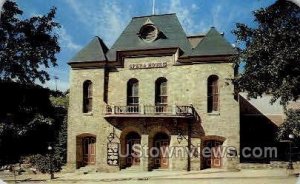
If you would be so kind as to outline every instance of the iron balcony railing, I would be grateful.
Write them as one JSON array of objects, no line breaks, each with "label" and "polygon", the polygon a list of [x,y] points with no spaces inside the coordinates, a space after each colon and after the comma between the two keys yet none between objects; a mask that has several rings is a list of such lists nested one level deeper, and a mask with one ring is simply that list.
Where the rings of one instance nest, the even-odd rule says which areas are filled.
[{"label": "iron balcony railing", "polygon": [[153,116],[157,115],[168,116],[186,116],[193,117],[197,120],[201,120],[198,114],[192,105],[183,106],[173,105],[172,106],[168,105],[134,105],[122,106],[106,105],[106,108],[105,115],[109,116],[114,115],[118,116],[127,115],[149,115]]}]

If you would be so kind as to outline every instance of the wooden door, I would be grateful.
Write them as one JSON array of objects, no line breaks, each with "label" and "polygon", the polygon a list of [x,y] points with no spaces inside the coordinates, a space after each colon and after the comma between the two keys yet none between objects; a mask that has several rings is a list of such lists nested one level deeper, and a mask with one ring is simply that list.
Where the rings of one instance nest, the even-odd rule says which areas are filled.
[{"label": "wooden door", "polygon": [[221,162],[222,159],[221,158],[222,154],[221,156],[221,142],[218,141],[214,141],[213,144],[212,151],[213,153],[211,159],[211,168],[220,168],[222,163]]},{"label": "wooden door", "polygon": [[160,168],[165,169],[169,167],[169,161],[168,150],[167,150],[169,147],[169,140],[156,140],[155,143],[155,147],[159,149],[158,157],[155,158],[155,163],[154,163],[156,168]]},{"label": "wooden door", "polygon": [[169,166],[169,161],[168,150],[167,150],[169,147],[169,141],[167,140],[162,140],[161,142],[161,146],[160,151],[161,149],[160,156],[160,167],[164,169],[168,168]]},{"label": "wooden door", "polygon": [[[207,156],[209,155],[206,155],[206,157],[203,157],[203,169],[211,168],[211,156],[210,154],[208,158]],[[211,151],[212,145],[212,141],[205,141],[203,146],[203,150],[205,147],[205,149],[209,148]]]},{"label": "wooden door", "polygon": [[96,143],[96,139],[93,137],[87,137],[83,138],[83,161],[85,165],[91,165],[95,164],[96,160],[96,149],[95,145]]},{"label": "wooden door", "polygon": [[127,141],[128,149],[129,149],[127,153],[129,154],[126,161],[127,165],[127,166],[138,165],[140,164],[140,157],[139,153],[134,150],[133,147],[136,145],[140,145],[140,139],[128,139]]},{"label": "wooden door", "polygon": [[83,166],[83,139],[81,137],[77,137],[76,140],[76,167],[77,169]]},{"label": "wooden door", "polygon": [[204,148],[209,148],[211,152],[211,153],[210,157],[203,158],[204,163],[204,169],[209,168],[220,168],[222,165],[222,157],[221,159],[222,153],[222,143],[223,142],[214,140],[204,141]]}]

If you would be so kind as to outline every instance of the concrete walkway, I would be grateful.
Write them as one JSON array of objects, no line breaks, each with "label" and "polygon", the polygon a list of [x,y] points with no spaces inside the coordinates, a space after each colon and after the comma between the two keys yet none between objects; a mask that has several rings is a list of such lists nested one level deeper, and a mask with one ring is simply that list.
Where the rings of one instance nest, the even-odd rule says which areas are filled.
[{"label": "concrete walkway", "polygon": [[[108,182],[113,181],[144,180],[173,179],[171,180],[182,179],[212,179],[245,178],[286,178],[290,177],[286,171],[286,169],[246,169],[239,171],[230,171],[219,169],[209,169],[205,170],[188,172],[186,171],[163,171],[141,172],[130,172],[122,171],[115,173],[104,173],[92,172],[87,174],[79,173],[66,173],[68,174],[60,173],[55,174],[56,179],[52,182],[59,182],[63,183],[65,181],[66,183],[72,181],[81,183],[90,182],[97,182],[104,181]],[[46,181],[50,178],[48,174],[39,174],[37,175],[22,175],[15,177],[19,181]],[[10,175],[5,176],[0,174],[0,179],[7,181],[14,181],[14,177]],[[299,171],[295,171],[295,173],[299,173]]]},{"label": "concrete walkway", "polygon": [[60,181],[115,181],[138,180],[161,179],[163,178],[168,179],[186,179],[217,178],[221,179],[224,178],[285,178],[289,177],[289,176],[285,169],[277,169],[261,170],[247,169],[239,171],[234,171],[232,172],[224,170],[218,169],[208,169],[208,170],[185,172],[187,171],[163,171],[141,172],[129,172],[107,173],[97,173],[81,174],[79,175],[75,173],[65,174],[55,180]]}]

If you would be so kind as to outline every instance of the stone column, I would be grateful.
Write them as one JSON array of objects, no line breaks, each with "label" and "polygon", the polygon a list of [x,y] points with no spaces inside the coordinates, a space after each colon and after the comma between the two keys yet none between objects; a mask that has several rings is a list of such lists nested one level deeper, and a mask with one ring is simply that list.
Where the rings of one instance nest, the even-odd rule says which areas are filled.
[{"label": "stone column", "polygon": [[141,147],[142,151],[141,149],[142,154],[140,160],[140,169],[143,171],[148,171],[148,149],[144,149],[147,148],[148,148],[148,140],[149,136],[147,135],[142,135],[141,138]]}]

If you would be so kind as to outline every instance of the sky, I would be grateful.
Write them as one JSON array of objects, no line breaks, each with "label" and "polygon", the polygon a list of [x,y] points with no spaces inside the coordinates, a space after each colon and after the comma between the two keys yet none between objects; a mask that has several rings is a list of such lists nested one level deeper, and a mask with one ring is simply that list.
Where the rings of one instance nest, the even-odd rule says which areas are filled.
[{"label": "sky", "polygon": [[[52,79],[44,85],[54,90],[56,86],[54,76],[58,76],[57,85],[58,90],[64,91],[69,88],[69,72],[70,68],[67,64],[74,55],[96,36],[100,36],[108,47],[110,48],[130,21],[132,17],[150,15],[152,14],[152,0],[62,0],[16,0],[19,6],[24,12],[24,18],[46,14],[54,5],[57,9],[56,20],[61,26],[60,30],[56,30],[60,37],[59,42],[61,48],[61,52],[57,54],[58,66],[48,70]],[[230,43],[235,44],[236,37],[231,33],[237,22],[246,24],[250,26],[255,26],[254,19],[252,12],[260,8],[269,6],[275,2],[275,0],[156,0],[155,5],[155,14],[176,13],[187,35],[193,35],[201,33],[206,33],[212,25],[220,32],[224,32],[226,38]]]}]

